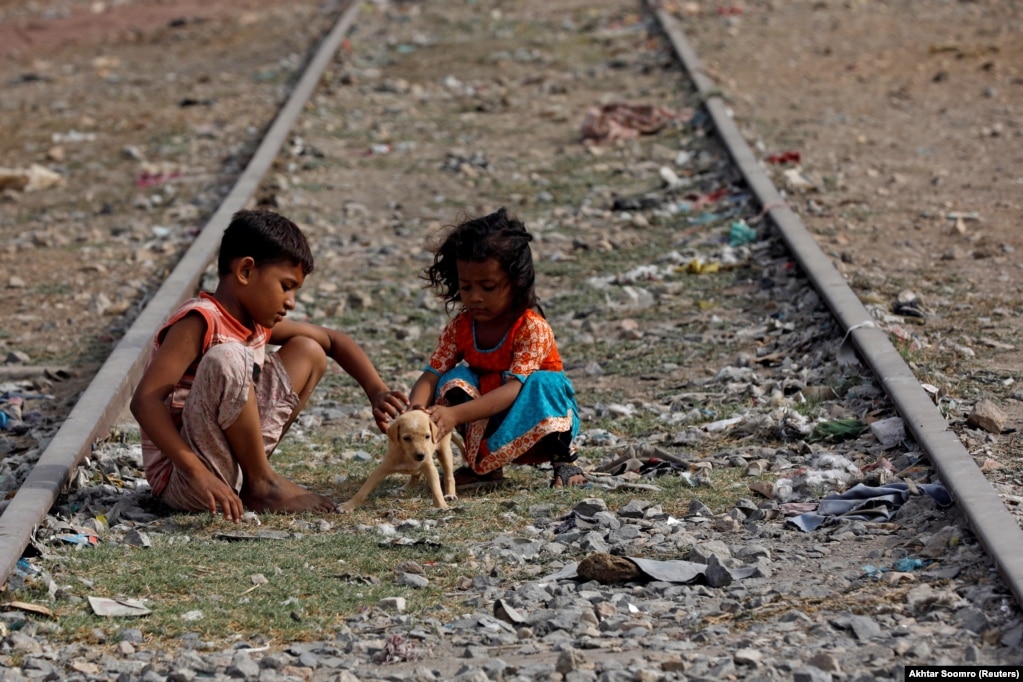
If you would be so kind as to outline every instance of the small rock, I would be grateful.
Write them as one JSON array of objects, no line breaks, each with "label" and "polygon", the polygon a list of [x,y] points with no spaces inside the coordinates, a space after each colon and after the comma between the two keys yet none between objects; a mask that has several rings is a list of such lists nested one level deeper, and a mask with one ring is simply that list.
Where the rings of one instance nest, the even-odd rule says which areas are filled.
[{"label": "small rock", "polygon": [[981,399],[974,407],[967,419],[968,426],[981,429],[990,433],[999,434],[1003,431],[1007,420],[1007,416],[993,401],[986,399]]},{"label": "small rock", "polygon": [[612,583],[627,582],[638,579],[643,573],[636,564],[627,558],[604,553],[595,553],[584,558],[578,565],[577,574],[582,580],[594,580],[603,584]]},{"label": "small rock", "polygon": [[406,600],[402,597],[389,597],[380,600],[379,603],[380,608],[386,611],[393,611],[401,613],[406,610]]}]

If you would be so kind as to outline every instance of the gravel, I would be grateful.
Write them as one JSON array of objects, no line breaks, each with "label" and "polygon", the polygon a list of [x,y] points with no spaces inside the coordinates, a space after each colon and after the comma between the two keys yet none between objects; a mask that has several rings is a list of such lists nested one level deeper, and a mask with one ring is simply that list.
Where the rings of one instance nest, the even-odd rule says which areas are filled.
[{"label": "gravel", "polygon": [[[842,680],[902,679],[906,665],[1020,665],[1023,619],[1011,596],[954,507],[942,504],[941,484],[914,443],[906,439],[880,385],[857,364],[830,316],[769,231],[696,111],[682,106],[664,54],[626,4],[604,9],[569,1],[555,9],[531,0],[500,8],[439,2],[379,4],[363,12],[355,48],[326,80],[261,199],[301,219],[317,246],[318,267],[299,312],[317,321],[356,310],[352,332],[399,382],[414,376],[443,315],[406,280],[423,265],[423,247],[408,244],[464,209],[508,200],[535,231],[548,311],[578,392],[584,422],[580,445],[590,478],[588,498],[570,506],[509,498],[509,531],[497,527],[472,547],[469,574],[454,597],[470,614],[409,613],[400,595],[384,600],[316,640],[280,644],[247,632],[231,643],[188,635],[156,649],[128,625],[100,643],[68,642],[53,622],[15,607],[0,615],[0,679],[157,680],[659,680],[663,679]],[[96,516],[106,514],[101,540],[151,549],[176,531],[153,507],[131,437],[98,446],[35,536],[39,547],[53,547],[70,528],[100,529]],[[13,491],[58,425],[44,381],[22,380],[0,383],[0,393],[26,401],[0,467],[0,486]],[[578,132],[585,110],[610,100],[651,101],[684,114],[654,135],[612,144],[583,145]],[[313,430],[351,434],[369,423],[359,395],[320,394],[290,437],[300,441]],[[829,515],[815,531],[801,531],[795,521],[856,484],[900,486],[904,493],[854,515]],[[303,533],[387,533],[390,542],[412,541],[432,519],[400,519],[350,528],[331,516],[303,521]],[[14,601],[26,585],[50,585],[57,604],[69,578],[41,560],[26,560],[7,588]],[[645,495],[664,476],[684,476],[695,488],[685,513],[667,513]],[[719,471],[737,472],[749,483],[749,495],[723,510],[704,503]],[[396,585],[413,588],[429,578],[411,564],[396,574]],[[904,330],[906,321],[879,312],[878,324]],[[980,444],[991,438],[978,422],[965,432]],[[587,47],[577,55],[560,49],[569,35]],[[464,68],[447,61],[449,43],[458,48]],[[757,235],[750,241],[732,226],[740,221]],[[652,425],[639,431],[628,421],[638,417]]]}]

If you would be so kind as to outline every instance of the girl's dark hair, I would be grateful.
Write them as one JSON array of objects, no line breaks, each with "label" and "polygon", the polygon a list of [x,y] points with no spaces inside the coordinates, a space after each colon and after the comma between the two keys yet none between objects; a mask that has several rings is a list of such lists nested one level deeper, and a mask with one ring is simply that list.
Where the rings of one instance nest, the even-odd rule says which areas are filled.
[{"label": "girl's dark hair", "polygon": [[448,311],[459,303],[459,291],[457,261],[482,262],[491,259],[496,260],[508,275],[513,293],[513,305],[518,313],[534,307],[542,313],[535,292],[535,274],[530,244],[532,238],[522,222],[508,215],[504,207],[495,212],[480,218],[466,220],[450,228],[434,253],[434,263],[426,269],[424,277],[432,288],[437,289]]},{"label": "girl's dark hair", "polygon": [[240,210],[234,214],[222,237],[218,258],[218,271],[220,275],[228,274],[235,259],[248,256],[253,258],[257,267],[285,262],[300,266],[306,276],[314,270],[314,259],[305,235],[294,222],[276,213],[262,210]]}]

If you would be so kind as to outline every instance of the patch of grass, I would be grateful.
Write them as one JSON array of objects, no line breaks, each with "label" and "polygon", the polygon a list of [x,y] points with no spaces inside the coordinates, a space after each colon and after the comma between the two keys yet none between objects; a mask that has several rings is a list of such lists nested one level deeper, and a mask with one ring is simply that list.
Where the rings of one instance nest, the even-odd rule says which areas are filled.
[{"label": "patch of grass", "polygon": [[[692,500],[697,498],[717,513],[724,513],[749,492],[750,479],[731,467],[712,472],[712,486],[694,486],[680,475],[650,480],[659,490],[549,489],[549,470],[527,467],[508,467],[507,486],[486,494],[464,493],[450,510],[434,510],[425,484],[393,494],[408,479],[391,476],[353,514],[312,516],[261,515],[258,524],[233,524],[207,514],[175,514],[149,526],[152,548],[144,549],[104,539],[97,547],[52,546],[46,567],[60,588],[52,597],[43,583],[19,592],[18,599],[44,604],[54,611],[59,626],[50,638],[67,641],[92,641],[98,629],[112,639],[121,628],[139,627],[152,647],[172,649],[179,638],[192,632],[205,641],[225,642],[235,638],[268,643],[321,639],[344,628],[346,620],[367,617],[387,597],[405,598],[411,624],[439,615],[449,619],[475,608],[458,597],[474,576],[489,571],[493,560],[483,556],[487,542],[500,535],[531,536],[525,528],[539,517],[557,521],[585,498],[599,496],[614,510],[639,497],[661,507],[664,513],[683,518]],[[336,453],[322,443],[300,442],[275,454],[275,464],[295,479],[342,500],[354,493],[376,462],[345,463],[346,480],[338,485],[329,479],[340,470]],[[86,601],[89,596],[142,600],[153,612],[144,618],[103,618],[94,614]],[[583,558],[578,551],[559,556],[545,555],[524,565],[498,566],[498,574],[512,581],[552,572],[565,562]],[[397,565],[413,561],[422,568],[430,585],[416,589],[395,582]],[[375,443],[349,436],[339,444],[376,451]],[[397,536],[381,532],[381,524],[397,530]],[[258,538],[267,531],[283,531],[279,536]]]},{"label": "patch of grass", "polygon": [[66,282],[51,282],[43,283],[33,287],[32,293],[47,296],[68,296],[71,292],[71,285]]},{"label": "patch of grass", "polygon": [[[111,543],[90,550],[71,553],[61,560],[59,569],[90,577],[90,585],[72,584],[65,589],[69,597],[102,596],[143,600],[154,612],[143,621],[132,619],[99,620],[82,602],[54,604],[66,635],[71,639],[89,638],[92,629],[108,623],[117,627],[140,626],[149,637],[174,640],[187,632],[196,632],[204,639],[219,640],[229,631],[280,642],[311,639],[340,628],[349,617],[389,596],[406,597],[413,612],[443,601],[442,588],[448,586],[457,564],[445,563],[443,547],[427,542],[410,547],[378,548],[379,534],[334,532],[306,534],[298,531],[289,539],[227,541],[219,533],[237,533],[236,527],[208,519],[204,525],[196,524],[190,536],[155,537],[152,549],[144,550]],[[435,566],[431,576],[437,586],[419,590],[395,585],[391,577],[395,564],[409,560]],[[274,518],[264,525],[280,525],[284,519]],[[253,576],[264,576],[267,582],[254,582]]]}]

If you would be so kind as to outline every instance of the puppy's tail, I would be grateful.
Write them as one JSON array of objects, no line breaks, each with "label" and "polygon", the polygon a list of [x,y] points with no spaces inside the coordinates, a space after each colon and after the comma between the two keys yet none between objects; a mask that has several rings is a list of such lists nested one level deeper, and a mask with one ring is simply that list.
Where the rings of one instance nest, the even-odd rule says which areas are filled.
[{"label": "puppy's tail", "polygon": [[463,439],[460,433],[456,430],[452,430],[451,435],[451,440],[454,445],[456,445],[459,452],[462,458],[463,462],[465,461],[465,444]]}]

